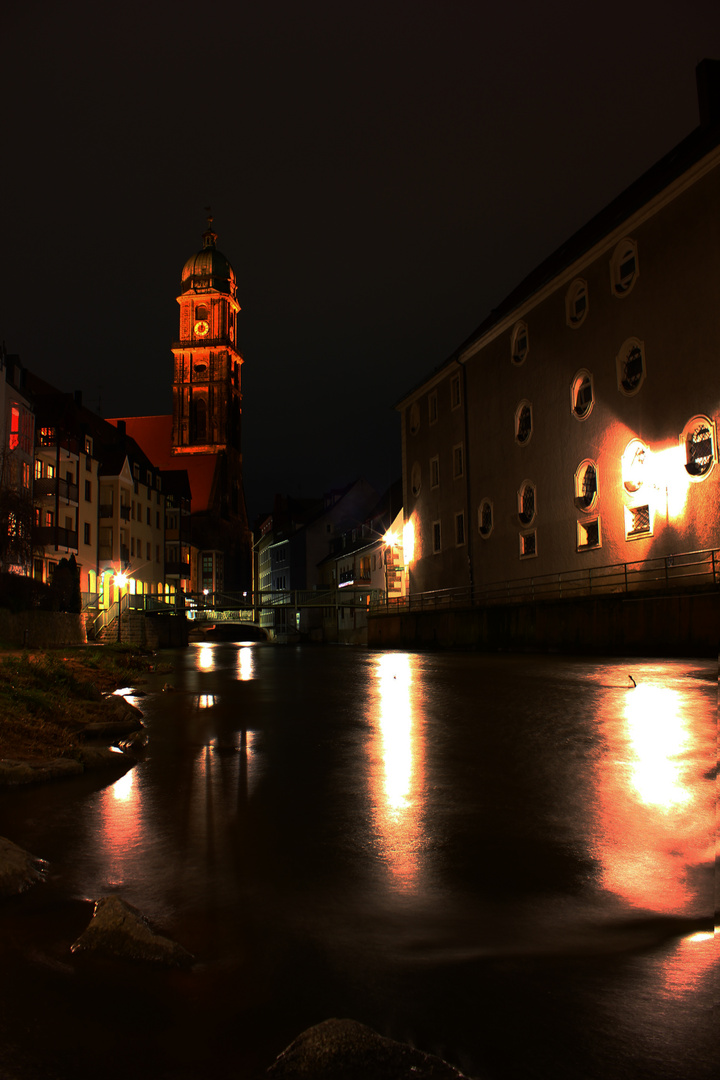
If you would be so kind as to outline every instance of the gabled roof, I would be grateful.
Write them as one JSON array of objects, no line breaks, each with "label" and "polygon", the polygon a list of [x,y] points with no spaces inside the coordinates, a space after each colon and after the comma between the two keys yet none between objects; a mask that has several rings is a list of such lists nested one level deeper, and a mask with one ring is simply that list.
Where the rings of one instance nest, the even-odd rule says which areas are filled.
[{"label": "gabled roof", "polygon": [[218,461],[217,455],[209,454],[191,454],[173,455],[172,450],[172,415],[157,416],[109,418],[108,423],[117,426],[119,420],[124,421],[127,434],[139,444],[154,464],[164,472],[182,469],[187,471],[190,484],[193,513],[205,512],[211,509],[214,483]]}]

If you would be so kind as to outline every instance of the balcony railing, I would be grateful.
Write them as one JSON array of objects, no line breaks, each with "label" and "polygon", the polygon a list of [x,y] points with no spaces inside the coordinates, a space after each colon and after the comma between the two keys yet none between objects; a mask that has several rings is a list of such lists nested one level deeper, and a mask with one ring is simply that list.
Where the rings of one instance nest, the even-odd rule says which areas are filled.
[{"label": "balcony railing", "polygon": [[70,483],[57,477],[45,477],[34,480],[33,491],[35,499],[45,499],[58,497],[69,502],[78,503],[78,485]]},{"label": "balcony railing", "polygon": [[45,547],[66,548],[78,552],[78,535],[77,531],[65,529],[58,526],[35,526],[33,529],[33,543],[38,546]]},{"label": "balcony railing", "polygon": [[215,338],[206,337],[202,338],[194,337],[187,339],[172,341],[171,348],[187,350],[191,349],[196,350],[202,349],[208,347],[222,347],[234,349],[234,344],[226,334]]},{"label": "balcony railing", "polygon": [[720,588],[720,549],[707,549],[699,551],[678,553],[634,562],[603,565],[559,573],[493,583],[416,593],[401,597],[384,598],[371,604],[371,611],[377,612],[402,610],[427,611],[485,605],[530,602],[589,596],[662,592],[684,589]]},{"label": "balcony railing", "polygon": [[178,577],[187,580],[191,579],[190,561],[165,561],[165,577]]}]

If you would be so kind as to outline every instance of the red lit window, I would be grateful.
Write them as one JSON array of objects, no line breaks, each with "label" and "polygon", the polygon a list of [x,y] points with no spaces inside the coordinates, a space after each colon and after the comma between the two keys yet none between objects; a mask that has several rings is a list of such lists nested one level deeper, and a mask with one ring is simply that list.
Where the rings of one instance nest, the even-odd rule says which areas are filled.
[{"label": "red lit window", "polygon": [[9,447],[11,450],[17,448],[19,444],[19,436],[20,426],[19,422],[20,418],[18,408],[13,406],[11,410],[11,421],[9,443]]}]

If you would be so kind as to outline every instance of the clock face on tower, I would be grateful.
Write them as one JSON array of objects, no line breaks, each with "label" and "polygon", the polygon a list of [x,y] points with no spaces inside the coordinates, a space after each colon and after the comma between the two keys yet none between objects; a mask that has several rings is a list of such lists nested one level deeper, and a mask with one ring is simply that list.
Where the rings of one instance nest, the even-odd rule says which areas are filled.
[{"label": "clock face on tower", "polygon": [[198,321],[194,324],[194,332],[195,336],[199,337],[203,337],[207,335],[209,331],[209,325],[207,321],[202,320]]}]

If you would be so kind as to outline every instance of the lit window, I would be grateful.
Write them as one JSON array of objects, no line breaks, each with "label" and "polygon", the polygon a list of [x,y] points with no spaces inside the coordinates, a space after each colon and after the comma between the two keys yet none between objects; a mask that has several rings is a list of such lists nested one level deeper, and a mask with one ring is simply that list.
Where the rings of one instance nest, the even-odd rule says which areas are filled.
[{"label": "lit window", "polygon": [[520,554],[520,558],[523,559],[537,556],[537,541],[536,530],[519,534]]},{"label": "lit window", "polygon": [[456,545],[460,546],[465,544],[464,512],[455,513],[455,531]]},{"label": "lit window", "polygon": [[635,493],[641,488],[646,478],[646,471],[650,458],[650,450],[641,440],[633,439],[628,444],[622,457],[621,463],[623,484],[625,489],[628,493]]},{"label": "lit window", "polygon": [[492,502],[486,498],[482,500],[478,510],[478,528],[480,535],[484,538],[490,537],[493,527],[493,509]]},{"label": "lit window", "polygon": [[415,462],[412,467],[411,474],[411,489],[413,496],[417,496],[419,494],[421,487],[421,467],[419,462]]},{"label": "lit window", "polygon": [[535,484],[528,480],[523,482],[518,492],[518,514],[521,525],[527,525],[531,524],[535,517],[536,511],[536,491]]},{"label": "lit window", "polygon": [[714,465],[717,455],[717,447],[716,428],[714,422],[705,416],[695,416],[686,425],[680,438],[685,454],[685,468],[690,477],[696,481],[702,480],[708,476]]},{"label": "lit window", "polygon": [[437,392],[435,391],[429,394],[428,405],[429,423],[433,424],[437,422],[438,415]]},{"label": "lit window", "polygon": [[577,549],[578,551],[601,547],[600,518],[595,518],[590,520],[577,522]]},{"label": "lit window", "polygon": [[627,396],[631,396],[638,392],[646,377],[646,368],[643,342],[636,338],[630,338],[624,342],[616,358],[618,389]]},{"label": "lit window", "polygon": [[573,328],[579,327],[585,319],[588,309],[588,296],[587,283],[580,279],[578,279],[571,284],[566,295],[566,320],[568,325]]},{"label": "lit window", "polygon": [[436,488],[439,486],[439,457],[437,456],[430,460],[430,488]]},{"label": "lit window", "polygon": [[454,478],[462,478],[464,471],[464,466],[463,447],[461,443],[453,448],[453,472]]},{"label": "lit window", "polygon": [[625,508],[625,529],[626,539],[634,539],[646,537],[652,535],[652,519],[650,506],[647,504]]},{"label": "lit window", "polygon": [[412,434],[416,434],[418,432],[420,425],[420,411],[418,402],[413,402],[410,409],[410,430]]},{"label": "lit window", "polygon": [[458,408],[461,404],[461,392],[460,375],[458,374],[451,379],[451,408],[453,409]]},{"label": "lit window", "polygon": [[580,420],[585,420],[590,414],[594,405],[593,382],[591,374],[585,370],[578,372],[573,381],[571,394],[573,415]]},{"label": "lit window", "polygon": [[441,550],[441,525],[440,521],[435,521],[432,526],[433,534],[433,553],[439,553]]},{"label": "lit window", "polygon": [[528,443],[531,437],[533,428],[532,405],[527,401],[522,401],[518,406],[515,413],[515,439],[520,445],[524,445]]},{"label": "lit window", "polygon": [[639,275],[637,245],[633,240],[624,239],[616,247],[611,260],[610,267],[612,291],[617,296],[622,297],[631,291]]},{"label": "lit window", "polygon": [[14,406],[11,409],[11,420],[9,440],[9,449],[14,449],[18,447],[19,443],[20,417],[19,409]]},{"label": "lit window", "polygon": [[514,326],[511,337],[511,356],[512,362],[518,365],[524,363],[529,351],[529,341],[527,325],[521,320]]},{"label": "lit window", "polygon": [[598,487],[597,478],[597,464],[593,461],[587,459],[580,464],[576,471],[574,480],[575,486],[575,503],[581,510],[590,511],[596,504]]}]

